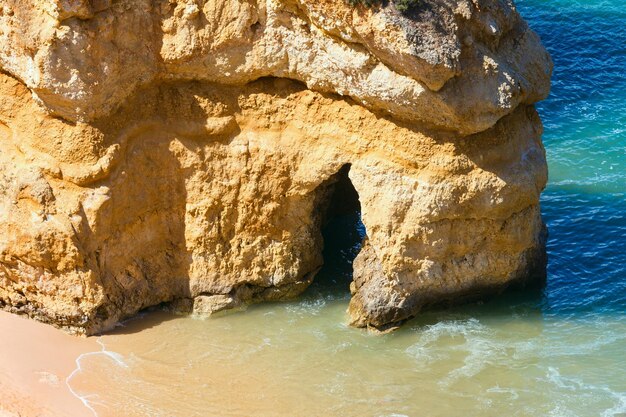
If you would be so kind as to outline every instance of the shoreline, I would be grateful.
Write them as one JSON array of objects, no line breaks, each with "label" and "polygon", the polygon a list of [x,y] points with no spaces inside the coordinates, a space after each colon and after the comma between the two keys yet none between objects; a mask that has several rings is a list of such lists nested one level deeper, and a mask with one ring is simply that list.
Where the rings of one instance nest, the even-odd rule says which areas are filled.
[{"label": "shoreline", "polygon": [[69,335],[51,326],[5,312],[0,311],[0,333],[6,336],[0,344],[0,417],[92,417],[93,413],[70,389],[65,380],[77,370],[76,360],[80,355],[101,350],[95,338],[84,338]]}]

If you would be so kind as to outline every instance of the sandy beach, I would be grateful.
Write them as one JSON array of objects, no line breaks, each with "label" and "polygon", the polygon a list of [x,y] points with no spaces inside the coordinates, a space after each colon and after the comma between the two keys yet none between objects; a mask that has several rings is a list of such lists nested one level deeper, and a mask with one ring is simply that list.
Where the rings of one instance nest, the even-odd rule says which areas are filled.
[{"label": "sandy beach", "polygon": [[70,390],[66,383],[66,379],[76,368],[76,358],[83,353],[101,350],[95,338],[81,338],[68,335],[50,326],[0,311],[0,332],[3,336],[0,346],[0,417],[75,417],[92,416],[93,414]]}]

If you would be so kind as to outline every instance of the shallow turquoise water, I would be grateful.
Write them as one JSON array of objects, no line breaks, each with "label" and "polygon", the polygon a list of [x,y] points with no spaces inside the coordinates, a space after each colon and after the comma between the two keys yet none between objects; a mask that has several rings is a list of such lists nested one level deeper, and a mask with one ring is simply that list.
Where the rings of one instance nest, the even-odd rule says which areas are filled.
[{"label": "shallow turquoise water", "polygon": [[[546,127],[544,136],[550,168],[550,183],[542,198],[542,211],[550,231],[548,281],[544,289],[509,293],[490,302],[425,313],[392,335],[374,336],[346,325],[348,265],[336,258],[323,275],[299,301],[255,306],[242,313],[204,321],[158,313],[128,323],[118,331],[100,338],[106,347],[120,356],[91,356],[81,362],[82,371],[70,382],[100,415],[155,416],[477,416],[626,416],[626,7],[622,0],[521,0],[517,6],[546,44],[555,62],[552,96],[538,107]],[[349,227],[355,220],[343,219]]]},{"label": "shallow turquoise water", "polygon": [[545,126],[544,142],[547,148],[550,170],[550,186],[548,191],[565,190],[575,192],[601,194],[626,192],[626,12],[625,3],[619,0],[523,0],[517,2],[519,9],[535,31],[539,33],[552,56],[555,66],[551,97],[538,106]]}]

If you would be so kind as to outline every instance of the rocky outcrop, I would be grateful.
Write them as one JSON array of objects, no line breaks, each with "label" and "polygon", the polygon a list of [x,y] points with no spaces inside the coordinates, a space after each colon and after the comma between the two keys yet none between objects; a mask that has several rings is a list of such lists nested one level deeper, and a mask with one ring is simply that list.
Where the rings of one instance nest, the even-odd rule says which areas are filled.
[{"label": "rocky outcrop", "polygon": [[539,195],[548,177],[539,120],[532,104],[548,95],[551,61],[539,41],[507,0],[424,0],[404,15],[391,3],[370,8],[349,5],[340,0],[203,0],[6,0],[0,11],[0,306],[79,333],[93,334],[148,306],[170,301],[182,309],[212,312],[252,302],[297,296],[308,286],[323,263],[321,229],[334,191],[347,180],[356,188],[367,237],[354,265],[350,314],[355,325],[385,328],[415,315],[423,306],[482,294],[529,278],[544,265],[544,230],[539,209]]}]

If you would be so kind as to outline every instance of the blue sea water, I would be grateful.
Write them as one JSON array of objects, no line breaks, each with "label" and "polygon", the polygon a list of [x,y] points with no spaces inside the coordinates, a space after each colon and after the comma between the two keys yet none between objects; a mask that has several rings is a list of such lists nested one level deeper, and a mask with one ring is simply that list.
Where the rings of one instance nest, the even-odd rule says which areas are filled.
[{"label": "blue sea water", "polygon": [[[331,259],[324,273],[328,281],[318,280],[299,301],[253,306],[247,312],[208,320],[196,320],[159,313],[126,324],[121,330],[100,338],[105,348],[118,353],[123,366],[106,355],[90,356],[71,383],[98,415],[157,416],[465,416],[626,417],[626,6],[622,0],[517,0],[518,8],[549,49],[555,64],[552,93],[538,108],[545,126],[544,138],[551,177],[542,198],[542,212],[549,229],[547,285],[538,291],[511,292],[489,302],[424,313],[393,334],[377,337],[345,325],[345,310],[350,296],[341,280],[351,268],[339,259]],[[354,243],[359,241],[352,218],[335,225],[353,233],[337,234]],[[328,247],[331,251],[344,246],[346,259],[355,254],[349,242],[334,241]]]},{"label": "blue sea water", "polygon": [[550,233],[548,245],[549,261],[549,277],[544,296],[544,310],[549,314],[626,313],[626,4],[621,0],[518,0],[517,4],[521,13],[538,34],[551,54],[555,65],[551,96],[538,106],[545,128],[543,139],[547,151],[550,180],[542,199],[542,211]]}]

